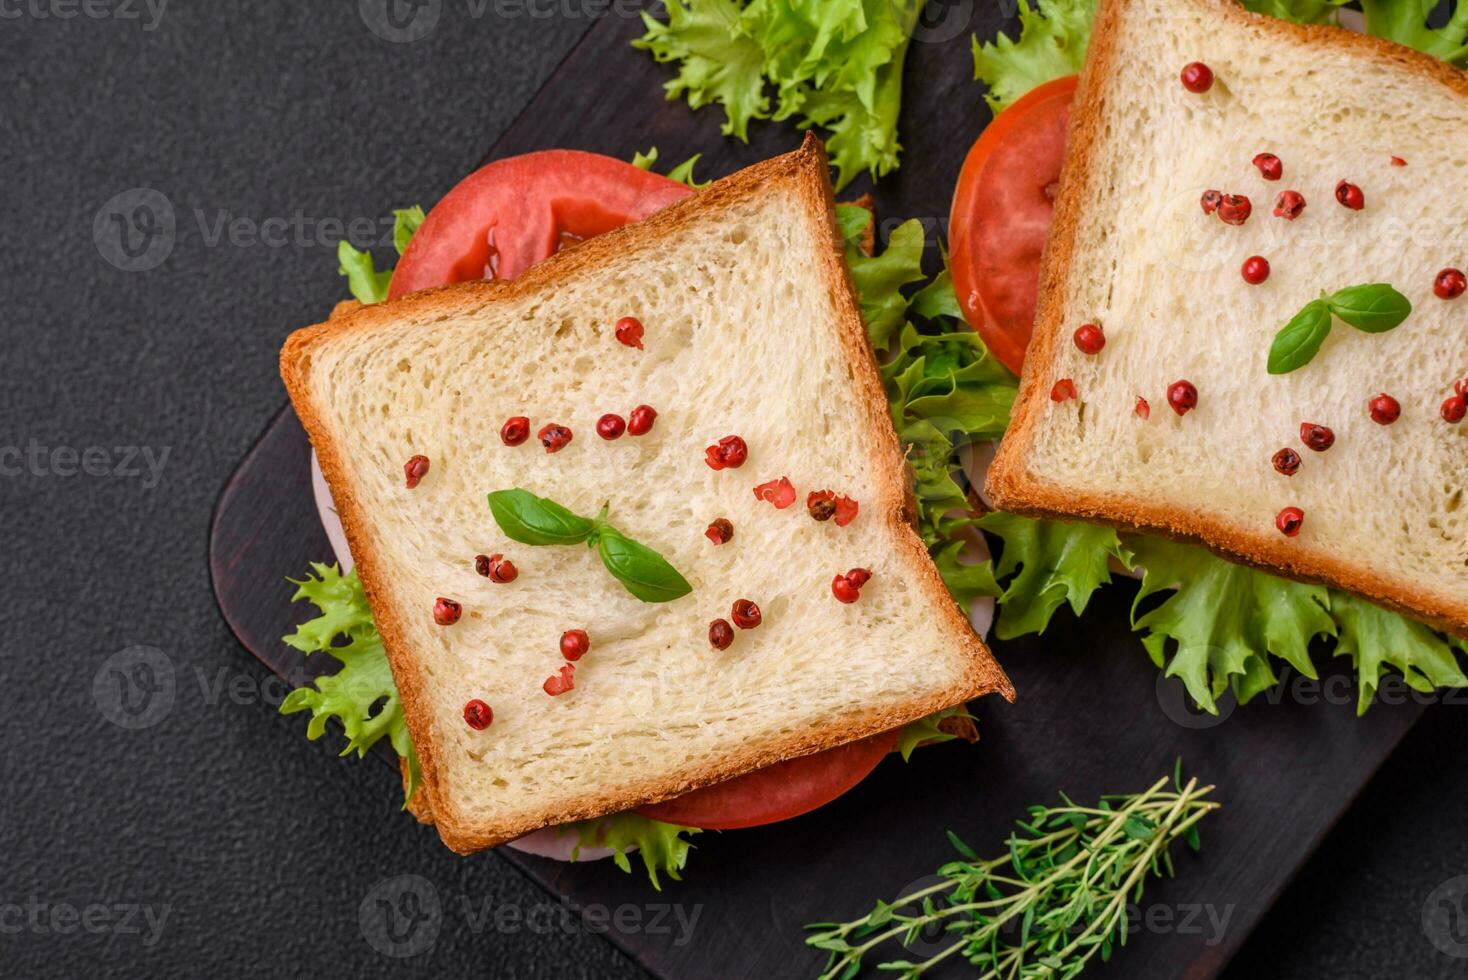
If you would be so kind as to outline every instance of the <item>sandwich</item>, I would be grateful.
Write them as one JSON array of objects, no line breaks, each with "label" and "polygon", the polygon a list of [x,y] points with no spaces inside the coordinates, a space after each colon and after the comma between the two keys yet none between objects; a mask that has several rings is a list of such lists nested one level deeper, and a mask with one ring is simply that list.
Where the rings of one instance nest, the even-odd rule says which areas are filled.
[{"label": "sandwich", "polygon": [[[836,758],[837,781],[908,739],[953,737],[938,726],[976,696],[1014,691],[959,607],[911,523],[916,504],[847,262],[822,146],[810,137],[802,148],[690,193],[635,176],[614,201],[635,222],[590,236],[551,222],[521,251],[481,205],[513,181],[466,182],[429,215],[400,213],[408,243],[396,275],[359,268],[355,281],[372,301],[293,334],[281,352],[282,377],[316,451],[359,577],[320,565],[298,593],[322,606],[344,596],[354,612],[307,624],[286,641],[332,652],[375,644],[392,671],[387,705],[403,718],[391,731],[415,812],[461,854],[499,845],[539,830],[632,812],[687,819],[715,787],[806,758]],[[318,735],[333,697],[325,680],[292,696],[282,710],[311,710]],[[585,153],[559,160],[581,186],[608,169]],[[338,712],[360,749],[372,718]],[[445,242],[492,243],[466,262]]]},{"label": "sandwich", "polygon": [[[1094,18],[1059,0],[1024,18],[1033,50],[1046,32],[1073,32],[1067,51],[1088,50],[1080,78],[1058,78],[1025,95],[997,84],[991,91],[1006,107],[990,130],[1028,130],[1031,146],[1069,128],[1046,242],[1027,286],[1034,322],[1006,329],[1007,300],[981,256],[999,233],[962,227],[995,150],[966,166],[955,207],[955,274],[968,316],[1023,374],[1013,418],[985,482],[987,498],[1001,511],[988,526],[1007,539],[1001,566],[1031,565],[1030,592],[1051,549],[1040,538],[1084,542],[1095,576],[1053,591],[1051,605],[1017,629],[999,618],[1000,637],[1042,624],[1067,597],[1078,613],[1112,562],[1147,574],[1139,600],[1183,586],[1165,605],[1134,616],[1153,657],[1209,710],[1230,689],[1244,700],[1275,682],[1274,656],[1314,677],[1309,647],[1323,639],[1359,666],[1363,711],[1389,665],[1417,690],[1468,684],[1451,651],[1468,631],[1468,520],[1463,509],[1468,452],[1468,358],[1462,335],[1467,204],[1436,192],[1461,177],[1461,150],[1451,135],[1468,124],[1468,76],[1442,59],[1335,25],[1291,23],[1223,0],[1100,0]],[[1388,26],[1443,58],[1465,59],[1463,17],[1439,31],[1368,5],[1367,28]],[[1002,44],[979,51],[980,66],[992,70],[1020,48]]]}]

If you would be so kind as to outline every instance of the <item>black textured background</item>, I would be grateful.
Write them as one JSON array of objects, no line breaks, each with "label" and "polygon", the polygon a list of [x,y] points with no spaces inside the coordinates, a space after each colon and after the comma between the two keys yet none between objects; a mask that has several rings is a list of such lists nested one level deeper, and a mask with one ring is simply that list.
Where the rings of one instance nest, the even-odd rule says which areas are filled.
[{"label": "black textured background", "polygon": [[[434,201],[473,166],[592,23],[593,6],[565,0],[529,10],[491,1],[487,17],[470,18],[468,0],[448,0],[439,29],[416,44],[388,44],[366,28],[357,2],[241,3],[171,0],[158,21],[144,4],[93,0],[94,19],[64,0],[0,1],[0,207],[6,242],[0,253],[0,448],[61,447],[142,447],[168,455],[156,487],[145,475],[0,474],[0,682],[4,769],[0,776],[0,976],[464,975],[500,977],[638,977],[644,974],[600,937],[562,926],[551,899],[495,855],[458,859],[401,816],[390,774],[377,764],[334,760],[331,739],[306,743],[301,720],[275,714],[280,691],[230,637],[213,604],[204,554],[210,509],[223,481],[282,399],[275,352],[290,329],[319,318],[342,290],[324,220],[375,219],[392,205]],[[1433,708],[1237,959],[1229,977],[1447,977],[1468,974],[1468,961],[1442,955],[1422,933],[1422,908],[1434,887],[1468,870],[1468,771],[1461,708]],[[447,906],[433,951],[397,962],[380,956],[358,928],[358,909],[382,878],[421,874]],[[160,190],[177,213],[177,245],[157,269],[127,273],[104,261],[93,239],[93,218],[114,195],[142,186]],[[176,695],[165,718],[143,731],[115,727],[96,706],[92,681],[121,650],[156,647],[174,669]],[[306,240],[281,246],[208,241],[219,218],[286,219]],[[464,912],[518,907],[531,921],[503,929]],[[65,912],[106,905],[113,924],[85,929]],[[156,936],[141,916],[120,924],[124,904],[166,915]]]}]

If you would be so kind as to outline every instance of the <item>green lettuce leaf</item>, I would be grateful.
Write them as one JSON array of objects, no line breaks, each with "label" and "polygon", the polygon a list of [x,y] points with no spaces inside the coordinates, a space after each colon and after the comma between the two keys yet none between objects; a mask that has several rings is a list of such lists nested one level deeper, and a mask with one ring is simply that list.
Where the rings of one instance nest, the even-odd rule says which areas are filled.
[{"label": "green lettuce leaf", "polygon": [[1017,41],[1002,33],[994,41],[982,43],[974,36],[972,44],[975,79],[984,82],[988,89],[985,98],[995,115],[1040,84],[1080,72],[1088,44],[1096,0],[1040,0],[1032,6],[1029,0],[1019,0],[1020,33]]},{"label": "green lettuce leaf", "polygon": [[827,145],[840,189],[863,170],[878,178],[898,167],[900,148],[897,138],[903,64],[918,6],[910,0],[670,0],[665,6],[666,22],[644,13],[645,34],[632,43],[659,62],[677,66],[677,74],[663,86],[669,99],[684,98],[693,109],[716,104],[724,110],[723,133],[747,142],[752,121],[796,119],[802,127],[819,126],[829,131]]},{"label": "green lettuce leaf", "polygon": [[635,846],[655,890],[662,890],[658,874],[665,873],[673,880],[681,881],[681,873],[692,845],[681,836],[701,833],[699,829],[664,823],[629,811],[571,824],[568,828],[578,834],[578,844],[572,853],[572,860],[576,860],[582,847],[606,847],[613,851],[613,862],[624,872],[632,872],[627,852]]},{"label": "green lettuce leaf", "polygon": [[904,761],[909,761],[911,755],[917,748],[955,740],[963,736],[942,729],[944,721],[950,718],[961,718],[971,723],[976,720],[964,704],[939,711],[910,723],[900,730],[896,750]]},{"label": "green lettuce leaf", "polygon": [[399,756],[409,761],[409,800],[421,781],[418,761],[405,722],[398,693],[360,581],[355,571],[342,576],[338,566],[315,563],[304,580],[289,580],[298,586],[292,601],[306,600],[316,605],[321,615],[307,622],[282,640],[307,655],[324,651],[343,665],[335,674],[319,676],[312,685],[296,689],[285,698],[278,710],[285,715],[309,710],[308,739],[315,740],[323,734],[329,719],[340,721],[349,741],[342,755],[354,752],[361,757],[385,736]]},{"label": "green lettuce leaf", "polygon": [[[1349,657],[1359,676],[1358,714],[1363,714],[1373,699],[1383,675],[1394,667],[1413,690],[1428,693],[1443,687],[1466,687],[1468,683],[1448,642],[1424,625],[1384,609],[1354,595],[1333,590],[1330,594],[1330,607],[1340,630],[1334,654]],[[1453,643],[1468,652],[1460,639]]]},{"label": "green lettuce leaf", "polygon": [[1456,5],[1443,27],[1429,26],[1429,16],[1438,4],[1425,0],[1361,0],[1367,33],[1386,38],[1428,54],[1461,68],[1468,68],[1468,2],[1457,0]]},{"label": "green lettuce leaf", "polygon": [[[392,276],[392,270],[377,271],[371,253],[354,248],[346,239],[338,243],[339,273],[347,278],[349,289],[355,299],[366,306],[386,300]],[[405,209],[393,211],[395,217],[393,237],[396,251],[400,257],[427,216],[420,205]]]},{"label": "green lettuce leaf", "polygon": [[902,288],[925,279],[922,269],[924,234],[921,223],[914,219],[899,225],[892,233],[885,250],[878,255],[866,256],[855,250],[848,251],[848,262],[872,345],[879,351],[886,351],[893,335],[901,327],[908,312],[909,300]]},{"label": "green lettuce leaf", "polygon": [[1242,0],[1242,6],[1251,11],[1298,23],[1308,23],[1323,24],[1335,23],[1337,9],[1349,0]]},{"label": "green lettuce leaf", "polygon": [[[701,154],[695,154],[674,167],[665,176],[694,189],[698,189],[707,186],[711,181],[697,181],[693,174],[694,167],[701,158]],[[653,145],[646,153],[636,152],[631,162],[635,166],[641,169],[651,171],[660,156],[657,147]]]},{"label": "green lettuce leaf", "polygon": [[[1179,677],[1198,706],[1216,714],[1216,699],[1233,685],[1241,704],[1278,681],[1265,654],[1281,658],[1307,677],[1316,677],[1308,646],[1316,636],[1335,636],[1336,625],[1327,611],[1329,604],[1326,588],[1284,580],[1220,558],[1202,549],[1152,537],[1128,537],[1137,564],[1146,571],[1132,608],[1133,628],[1145,631],[1143,643],[1155,663],[1168,676]],[[1171,593],[1161,604],[1139,616],[1144,600],[1160,591]]]},{"label": "green lettuce leaf", "polygon": [[1133,563],[1132,553],[1124,546],[1114,529],[1090,524],[1032,520],[1004,512],[992,512],[979,520],[978,526],[1002,539],[1003,547],[995,573],[1000,579],[1013,574],[999,600],[1002,612],[995,625],[995,635],[1000,639],[1009,639],[1030,633],[1042,633],[1059,607],[1065,603],[1080,617],[1097,588],[1111,581],[1110,562],[1114,559],[1130,569]]}]

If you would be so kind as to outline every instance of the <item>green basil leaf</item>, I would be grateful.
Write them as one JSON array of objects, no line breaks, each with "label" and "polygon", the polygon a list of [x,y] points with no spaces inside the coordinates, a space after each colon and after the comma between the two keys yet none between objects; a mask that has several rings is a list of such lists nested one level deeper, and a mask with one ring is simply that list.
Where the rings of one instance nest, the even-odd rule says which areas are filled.
[{"label": "green basil leaf", "polygon": [[1268,355],[1268,374],[1277,375],[1289,373],[1303,366],[1315,357],[1331,329],[1331,317],[1330,308],[1325,301],[1316,300],[1307,304],[1276,335]]},{"label": "green basil leaf", "polygon": [[656,551],[627,537],[611,527],[603,527],[598,534],[598,551],[608,571],[621,582],[628,591],[644,602],[655,603],[672,601],[691,592],[691,586],[673,566]]},{"label": "green basil leaf", "polygon": [[1351,326],[1368,333],[1382,333],[1393,329],[1403,323],[1412,310],[1411,302],[1389,284],[1378,283],[1347,287],[1332,294],[1327,301],[1332,313]]},{"label": "green basil leaf", "polygon": [[501,530],[512,540],[528,545],[562,545],[575,544],[585,541],[595,528],[593,521],[580,517],[559,504],[521,489],[513,489],[491,492],[488,496],[491,511]]}]

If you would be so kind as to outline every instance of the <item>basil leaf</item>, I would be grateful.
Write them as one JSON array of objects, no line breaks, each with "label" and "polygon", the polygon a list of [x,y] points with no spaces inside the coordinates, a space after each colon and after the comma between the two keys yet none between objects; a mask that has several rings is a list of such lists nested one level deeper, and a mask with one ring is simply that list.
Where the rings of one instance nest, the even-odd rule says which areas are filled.
[{"label": "basil leaf", "polygon": [[1305,305],[1276,335],[1268,355],[1268,374],[1277,375],[1289,373],[1303,366],[1315,357],[1331,329],[1331,317],[1330,308],[1325,301],[1315,300]]},{"label": "basil leaf", "polygon": [[1378,283],[1347,287],[1332,294],[1327,301],[1332,313],[1350,325],[1367,333],[1379,333],[1391,330],[1400,325],[1412,311],[1411,302],[1389,284]]},{"label": "basil leaf", "polygon": [[528,545],[564,545],[581,543],[590,536],[594,528],[593,522],[575,514],[559,504],[521,489],[513,489],[491,492],[488,496],[491,511],[501,530],[512,540]]},{"label": "basil leaf", "polygon": [[627,537],[611,527],[603,527],[598,535],[598,551],[608,571],[621,582],[628,591],[644,602],[655,603],[672,601],[691,592],[691,587],[681,574],[656,551]]}]

